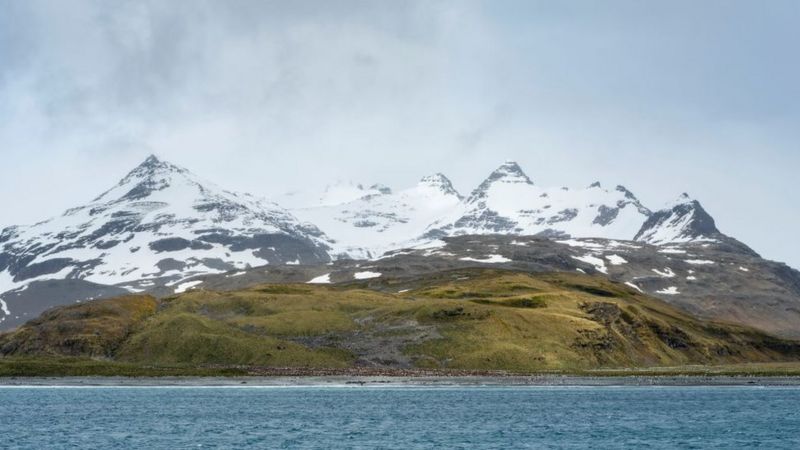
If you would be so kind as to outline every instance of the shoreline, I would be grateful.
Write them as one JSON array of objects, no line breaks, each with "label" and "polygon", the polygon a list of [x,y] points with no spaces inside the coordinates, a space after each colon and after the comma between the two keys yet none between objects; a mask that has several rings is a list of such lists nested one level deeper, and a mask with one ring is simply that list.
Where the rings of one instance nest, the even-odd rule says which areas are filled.
[{"label": "shoreline", "polygon": [[464,388],[501,387],[666,387],[740,386],[763,387],[769,386],[800,387],[800,376],[731,376],[727,375],[709,376],[695,375],[595,376],[547,375],[514,376],[339,376],[254,376],[232,377],[122,377],[89,376],[69,377],[0,377],[0,388],[27,387],[192,387],[200,388],[259,387],[283,387],[312,388],[316,387],[389,388],[415,387],[419,388],[454,387]]}]

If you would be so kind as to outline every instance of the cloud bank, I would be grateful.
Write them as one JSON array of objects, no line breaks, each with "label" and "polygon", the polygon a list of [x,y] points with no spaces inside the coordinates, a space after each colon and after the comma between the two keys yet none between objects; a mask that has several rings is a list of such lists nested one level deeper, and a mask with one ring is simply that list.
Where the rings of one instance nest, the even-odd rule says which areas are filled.
[{"label": "cloud bank", "polygon": [[37,221],[96,196],[151,152],[232,189],[268,195],[342,179],[407,186],[429,172],[445,171],[461,190],[469,190],[504,159],[517,159],[537,184],[586,185],[596,180],[627,186],[653,209],[686,190],[701,200],[723,229],[768,256],[800,267],[800,248],[792,231],[800,221],[794,178],[800,163],[800,87],[800,60],[793,56],[799,37],[800,3],[785,0],[759,5],[744,1],[670,2],[406,1],[400,2],[324,1],[70,1],[7,1],[0,5],[0,226]]}]

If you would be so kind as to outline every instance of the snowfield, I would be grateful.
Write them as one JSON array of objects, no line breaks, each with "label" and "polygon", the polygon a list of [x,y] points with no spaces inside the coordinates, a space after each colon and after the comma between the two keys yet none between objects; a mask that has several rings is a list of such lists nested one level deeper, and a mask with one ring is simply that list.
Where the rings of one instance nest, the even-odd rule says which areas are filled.
[{"label": "snowfield", "polygon": [[640,292],[640,293],[644,293],[644,291],[639,287],[635,284],[631,282],[625,282],[624,284]]},{"label": "snowfield", "polygon": [[667,278],[672,278],[676,276],[676,275],[673,270],[669,268],[665,268],[663,271],[658,269],[652,269],[653,272],[662,277]]},{"label": "snowfield", "polygon": [[594,266],[596,270],[607,275],[608,271],[604,260],[598,257],[591,255],[584,255],[586,256],[577,257],[573,256],[572,258],[577,260]]},{"label": "snowfield", "polygon": [[360,272],[356,272],[354,275],[354,279],[360,280],[376,278],[380,277],[382,274],[378,272],[367,271],[364,271]]},{"label": "snowfield", "polygon": [[496,255],[490,255],[483,258],[479,258],[465,257],[459,258],[460,260],[465,261],[469,261],[483,263],[504,263],[511,262],[512,260],[501,255],[494,254]]},{"label": "snowfield", "polygon": [[615,254],[613,254],[611,255],[606,256],[606,259],[613,265],[619,265],[626,264],[629,262],[620,256]]},{"label": "snowfield", "polygon": [[679,295],[680,293],[677,287],[673,286],[664,289],[656,291],[657,294],[668,295]]},{"label": "snowfield", "polygon": [[330,277],[330,273],[313,278],[312,280],[311,280],[306,283],[308,284],[330,284],[331,282]]},{"label": "snowfield", "polygon": [[181,283],[180,283],[174,291],[176,294],[183,293],[203,283],[203,281],[201,280],[195,280],[197,281],[192,281]]}]

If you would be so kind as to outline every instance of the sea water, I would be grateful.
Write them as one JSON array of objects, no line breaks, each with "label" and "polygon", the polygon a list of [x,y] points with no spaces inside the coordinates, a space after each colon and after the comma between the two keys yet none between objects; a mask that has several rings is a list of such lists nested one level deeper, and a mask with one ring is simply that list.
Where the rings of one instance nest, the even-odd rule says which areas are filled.
[{"label": "sea water", "polygon": [[735,448],[800,449],[800,388],[719,387],[469,387],[435,388],[413,387],[366,387],[212,388],[192,387],[80,388],[18,387],[0,389],[0,448],[143,448],[349,448],[479,448],[498,449],[521,448],[698,448]]}]

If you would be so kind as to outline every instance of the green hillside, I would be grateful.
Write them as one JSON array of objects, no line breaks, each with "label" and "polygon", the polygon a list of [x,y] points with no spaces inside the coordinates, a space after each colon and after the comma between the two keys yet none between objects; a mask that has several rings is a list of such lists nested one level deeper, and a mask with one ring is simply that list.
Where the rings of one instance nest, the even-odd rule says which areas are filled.
[{"label": "green hillside", "polygon": [[257,286],[233,292],[194,291],[160,300],[145,296],[130,296],[54,309],[14,331],[0,335],[0,374],[29,373],[46,362],[48,374],[59,372],[52,364],[91,365],[87,372],[158,374],[191,370],[246,371],[248,367],[376,368],[530,372],[553,371],[576,372],[587,370],[800,361],[800,343],[780,340],[747,328],[725,324],[701,322],[660,301],[602,278],[575,274],[529,274],[506,271],[474,269],[443,272],[424,277],[327,286],[286,284]]}]

